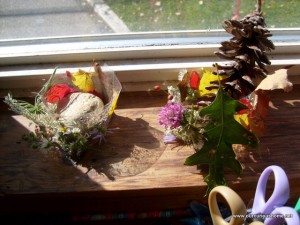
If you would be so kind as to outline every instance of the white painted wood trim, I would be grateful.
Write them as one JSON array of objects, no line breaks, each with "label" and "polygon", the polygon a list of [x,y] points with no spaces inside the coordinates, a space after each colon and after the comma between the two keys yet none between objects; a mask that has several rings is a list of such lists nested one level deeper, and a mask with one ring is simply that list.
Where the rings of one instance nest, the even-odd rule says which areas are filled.
[{"label": "white painted wood trim", "polygon": [[[222,61],[213,54],[218,48],[221,40],[228,40],[230,36],[221,31],[188,31],[184,32],[167,32],[107,35],[103,35],[67,37],[55,37],[46,39],[40,38],[35,39],[13,40],[4,40],[0,41],[0,88],[2,93],[12,89],[26,89],[31,90],[41,86],[53,71],[55,67],[58,67],[58,73],[63,74],[65,70],[74,71],[79,68],[88,70],[92,69],[93,60],[102,63],[106,62],[116,74],[123,85],[123,91],[143,91],[155,83],[164,85],[177,79],[177,76],[180,69],[196,69],[200,67],[211,67],[213,63]],[[296,65],[288,71],[291,79],[294,83],[300,83],[299,75],[300,63],[300,29],[288,29],[284,30],[273,30],[273,40],[277,49],[269,54],[272,64],[269,68],[270,71],[288,65]]]}]

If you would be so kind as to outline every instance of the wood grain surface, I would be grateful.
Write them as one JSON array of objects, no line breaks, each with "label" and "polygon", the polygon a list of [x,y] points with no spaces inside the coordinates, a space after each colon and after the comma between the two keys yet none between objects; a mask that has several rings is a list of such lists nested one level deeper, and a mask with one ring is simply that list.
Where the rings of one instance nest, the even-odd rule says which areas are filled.
[{"label": "wood grain surface", "polygon": [[[158,123],[158,113],[160,109],[166,102],[166,96],[160,92],[132,92],[130,93],[121,93],[117,108],[110,124],[110,132],[99,149],[87,155],[80,165],[75,166],[65,163],[57,156],[48,152],[30,148],[27,143],[22,140],[22,135],[34,129],[29,120],[8,110],[4,103],[0,103],[0,139],[1,143],[0,156],[0,207],[2,212],[73,212],[114,212],[169,209],[187,207],[191,200],[198,200],[206,203],[208,198],[204,197],[206,185],[203,181],[203,177],[206,173],[206,168],[189,167],[183,165],[185,159],[195,151],[189,147],[170,145],[165,146],[162,142],[163,128]],[[291,93],[275,92],[272,96],[272,102],[269,115],[266,121],[266,133],[261,139],[260,154],[255,150],[237,150],[237,154],[243,166],[243,171],[240,177],[236,177],[230,170],[226,171],[226,176],[228,183],[247,203],[253,198],[258,178],[263,169],[270,165],[278,165],[284,168],[290,180],[291,191],[290,204],[294,204],[300,195],[300,87],[296,85]],[[268,191],[272,191],[272,185],[268,185]]]}]

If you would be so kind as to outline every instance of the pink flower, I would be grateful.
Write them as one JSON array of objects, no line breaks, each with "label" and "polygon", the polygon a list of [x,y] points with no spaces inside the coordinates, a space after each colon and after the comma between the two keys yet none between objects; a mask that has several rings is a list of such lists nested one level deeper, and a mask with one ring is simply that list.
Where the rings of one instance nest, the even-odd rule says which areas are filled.
[{"label": "pink flower", "polygon": [[185,110],[185,108],[180,104],[173,102],[171,103],[169,103],[160,110],[159,115],[159,124],[162,125],[170,127],[175,128],[179,126],[183,118],[183,114]]}]

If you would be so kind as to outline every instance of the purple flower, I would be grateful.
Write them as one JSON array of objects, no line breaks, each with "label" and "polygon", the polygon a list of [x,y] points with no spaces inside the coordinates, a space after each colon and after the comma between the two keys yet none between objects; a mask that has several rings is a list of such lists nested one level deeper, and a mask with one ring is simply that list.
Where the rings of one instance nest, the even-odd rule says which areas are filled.
[{"label": "purple flower", "polygon": [[175,128],[179,126],[183,118],[183,114],[185,110],[185,108],[180,104],[174,102],[166,104],[160,111],[159,114],[159,124],[162,125],[169,127]]},{"label": "purple flower", "polygon": [[166,144],[176,143],[177,141],[176,137],[172,134],[165,134],[163,137],[163,142]]},{"label": "purple flower", "polygon": [[88,134],[90,134],[90,138],[93,140],[96,140],[99,144],[100,145],[102,141],[105,141],[105,132],[103,132],[96,128],[95,128]]}]

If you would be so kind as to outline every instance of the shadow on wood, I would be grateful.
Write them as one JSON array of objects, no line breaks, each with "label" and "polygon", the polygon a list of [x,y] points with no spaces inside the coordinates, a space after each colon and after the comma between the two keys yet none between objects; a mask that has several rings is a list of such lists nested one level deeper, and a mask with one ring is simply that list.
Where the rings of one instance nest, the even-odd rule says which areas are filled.
[{"label": "shadow on wood", "polygon": [[106,141],[97,149],[86,154],[83,160],[79,164],[84,167],[88,168],[90,171],[94,170],[99,174],[104,173],[110,180],[115,180],[116,177],[133,176],[139,174],[152,166],[159,158],[165,149],[166,146],[161,143],[161,139],[163,134],[162,132],[152,127],[151,124],[143,119],[144,116],[147,120],[152,114],[138,111],[128,111],[126,116],[113,115],[108,131],[108,135],[106,137]]}]

